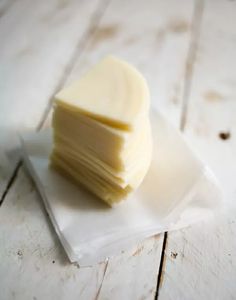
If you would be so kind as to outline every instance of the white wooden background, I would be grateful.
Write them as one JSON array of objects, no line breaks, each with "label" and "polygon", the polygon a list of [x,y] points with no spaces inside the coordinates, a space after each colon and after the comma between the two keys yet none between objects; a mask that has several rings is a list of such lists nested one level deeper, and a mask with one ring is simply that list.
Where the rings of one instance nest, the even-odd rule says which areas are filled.
[{"label": "white wooden background", "polygon": [[[0,0],[0,200],[0,299],[116,299],[236,299],[236,123],[236,1],[222,0],[129,0],[50,0],[35,1],[27,0]],[[218,219],[200,223],[188,228],[150,238],[104,263],[85,268],[79,268],[69,262],[55,234],[33,182],[22,165],[17,164],[16,154],[8,151],[17,145],[17,131],[24,129],[38,130],[50,122],[51,96],[66,83],[77,77],[106,54],[115,54],[131,62],[141,70],[149,83],[153,105],[164,110],[173,124],[181,129],[203,159],[207,161],[219,179],[223,190],[226,209]],[[222,139],[222,133],[229,133],[226,139]]]}]

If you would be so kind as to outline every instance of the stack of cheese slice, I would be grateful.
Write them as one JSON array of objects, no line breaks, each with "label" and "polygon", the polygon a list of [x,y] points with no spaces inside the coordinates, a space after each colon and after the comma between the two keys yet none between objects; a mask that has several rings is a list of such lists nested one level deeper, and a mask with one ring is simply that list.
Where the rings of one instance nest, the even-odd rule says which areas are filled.
[{"label": "stack of cheese slice", "polygon": [[53,118],[54,145],[50,164],[62,173],[85,187],[107,203],[111,205],[124,199],[135,189],[139,186],[148,170],[151,158],[152,143],[149,116],[149,91],[145,80],[138,71],[127,63],[112,56],[108,56],[95,66],[82,78],[59,92],[55,97],[55,105]]}]

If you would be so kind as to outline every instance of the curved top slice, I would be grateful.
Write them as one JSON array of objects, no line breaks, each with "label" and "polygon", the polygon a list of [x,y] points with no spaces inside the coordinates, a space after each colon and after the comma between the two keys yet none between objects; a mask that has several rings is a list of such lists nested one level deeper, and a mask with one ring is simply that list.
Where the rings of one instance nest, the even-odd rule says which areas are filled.
[{"label": "curved top slice", "polygon": [[141,117],[147,114],[149,106],[149,92],[146,81],[143,77],[134,67],[123,61],[112,56],[108,56],[90,70],[79,80],[73,83],[59,92],[55,97],[56,103],[70,110],[81,112],[101,122],[117,128],[130,130]]}]

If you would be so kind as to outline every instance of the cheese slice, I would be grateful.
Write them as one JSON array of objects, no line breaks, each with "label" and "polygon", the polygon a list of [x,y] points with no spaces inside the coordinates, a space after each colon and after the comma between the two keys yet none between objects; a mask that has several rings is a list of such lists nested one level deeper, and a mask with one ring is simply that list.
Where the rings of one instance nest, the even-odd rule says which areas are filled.
[{"label": "cheese slice", "polygon": [[148,170],[151,161],[152,145],[151,128],[149,118],[149,94],[146,81],[138,71],[128,64],[116,58],[109,56],[96,65],[81,79],[57,94],[55,104],[52,124],[54,131],[54,145],[51,157],[51,165],[63,174],[77,183],[81,184],[104,201],[111,205],[125,199],[140,185]]},{"label": "cheese slice", "polygon": [[112,56],[108,56],[95,66],[82,78],[61,91],[55,96],[58,105],[69,109],[74,112],[78,111],[110,126],[130,130],[137,122],[141,118],[148,114],[149,104],[149,92],[146,81],[136,69],[127,63]]},{"label": "cheese slice", "polygon": [[[125,148],[121,151],[120,156],[121,154],[120,160],[125,168],[121,171],[113,167],[109,164],[100,159],[96,154],[90,152],[89,149],[84,148],[72,143],[69,139],[62,137],[56,137],[55,147],[54,154],[58,155],[66,159],[70,159],[75,164],[79,162],[82,165],[86,167],[90,170],[100,174],[104,178],[110,182],[118,185],[122,187],[122,188],[129,184],[130,184],[133,189],[140,184],[136,180],[136,174],[138,170],[142,170],[143,167],[146,168],[146,164],[149,163],[150,159],[151,137],[150,127],[146,129],[149,131],[145,136],[141,136],[138,144],[137,149],[133,149],[133,156],[126,158],[126,153]],[[147,154],[143,156],[144,152]],[[143,155],[142,159],[139,158]]]}]

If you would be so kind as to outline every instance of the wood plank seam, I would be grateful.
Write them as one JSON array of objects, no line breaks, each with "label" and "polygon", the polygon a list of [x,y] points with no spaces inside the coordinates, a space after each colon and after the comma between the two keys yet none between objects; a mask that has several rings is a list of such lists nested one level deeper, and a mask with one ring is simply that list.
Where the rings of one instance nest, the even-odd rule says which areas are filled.
[{"label": "wood plank seam", "polygon": [[184,85],[182,103],[181,115],[180,126],[180,130],[183,131],[185,127],[187,119],[188,107],[190,97],[192,81],[193,74],[195,61],[198,48],[198,44],[200,36],[200,31],[202,22],[202,18],[204,7],[204,0],[195,0],[194,3],[194,8],[192,25],[191,34],[190,44],[187,57],[185,72]]},{"label": "wood plank seam", "polygon": [[111,0],[102,0],[98,5],[93,14],[87,30],[85,32],[82,37],[78,42],[74,52],[71,57],[71,58],[66,66],[61,78],[58,82],[58,83],[50,98],[47,106],[37,127],[36,131],[39,131],[43,126],[45,122],[52,107],[55,93],[60,90],[63,86],[68,76],[71,72],[73,69],[75,61],[81,56],[91,36],[95,33],[96,29],[96,28],[99,24]]},{"label": "wood plank seam", "polygon": [[98,300],[99,298],[99,297],[103,283],[106,273],[107,269],[108,269],[109,259],[107,259],[104,269],[103,276],[101,282],[101,283],[98,290],[94,300]]},{"label": "wood plank seam", "polygon": [[4,200],[5,199],[8,192],[15,181],[17,177],[19,170],[20,169],[22,165],[22,161],[20,160],[17,164],[13,171],[12,175],[9,180],[7,184],[5,189],[4,190],[0,200],[0,208],[2,204],[3,204]]},{"label": "wood plank seam", "polygon": [[[186,122],[187,120],[188,106],[190,99],[192,79],[194,70],[194,67],[200,34],[202,19],[204,8],[204,0],[195,0],[194,5],[192,21],[190,42],[186,62],[185,71],[183,92],[182,101],[181,115],[179,129],[183,132],[185,128]],[[155,300],[158,300],[159,292],[161,287],[161,283],[164,278],[164,264],[166,253],[165,255],[166,247],[168,239],[168,232],[165,232],[164,237],[162,248],[161,259],[159,268],[158,272],[156,293],[155,296]]]},{"label": "wood plank seam", "polygon": [[158,299],[159,291],[162,279],[163,274],[162,270],[164,269],[165,253],[165,251],[167,243],[168,232],[165,232],[164,235],[163,243],[162,248],[161,258],[158,271],[157,278],[157,283],[155,296],[155,300],[157,300]]}]

